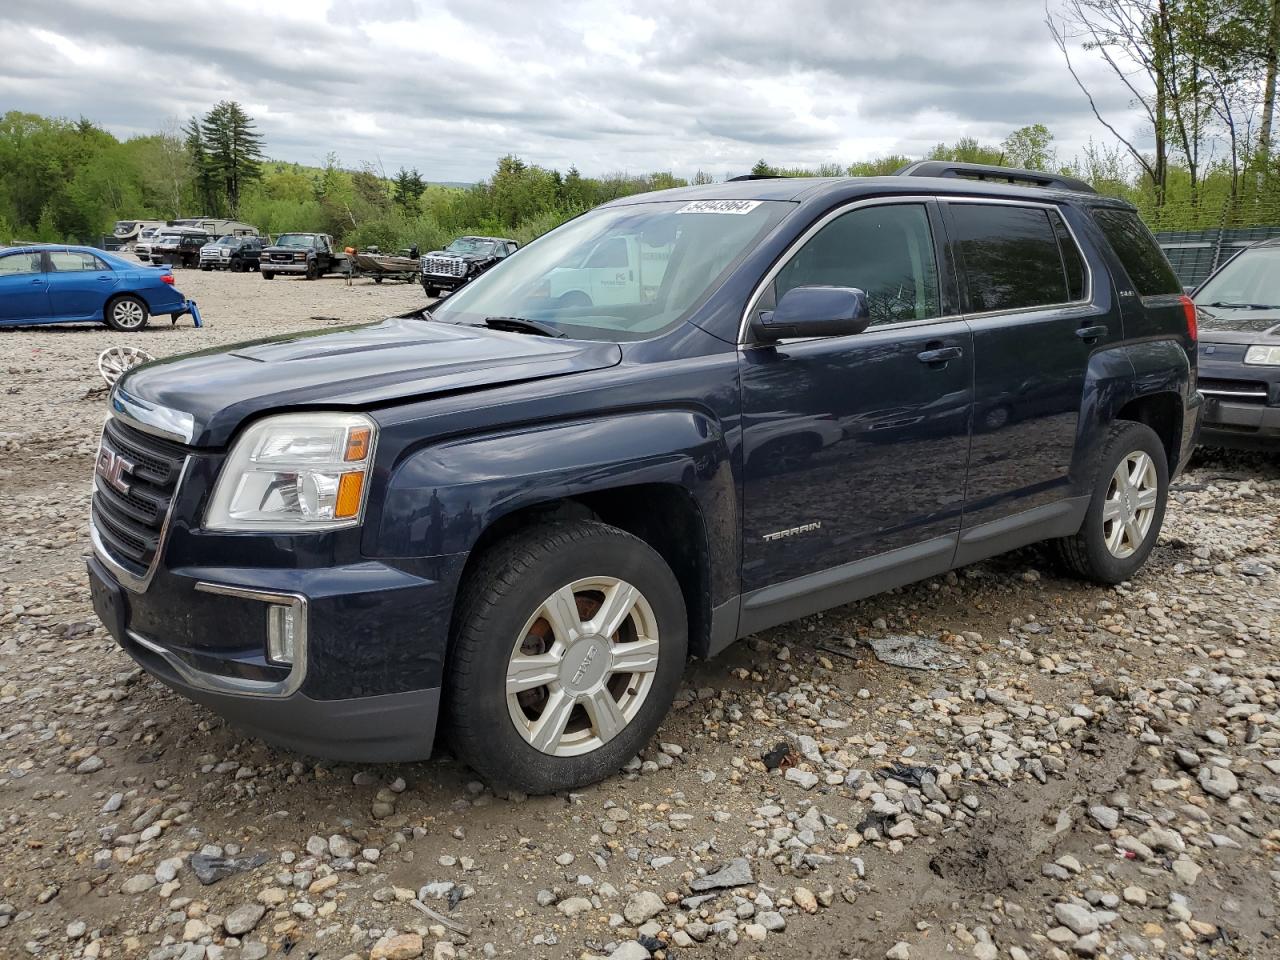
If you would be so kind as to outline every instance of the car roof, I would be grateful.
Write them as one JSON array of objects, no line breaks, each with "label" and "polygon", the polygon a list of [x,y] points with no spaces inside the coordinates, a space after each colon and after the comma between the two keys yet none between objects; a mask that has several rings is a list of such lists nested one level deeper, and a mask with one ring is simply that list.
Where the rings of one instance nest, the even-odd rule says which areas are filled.
[{"label": "car roof", "polygon": [[637,194],[613,200],[604,207],[664,201],[727,200],[755,200],[801,202],[827,200],[838,202],[863,196],[917,195],[958,196],[975,196],[1060,203],[1067,201],[1132,208],[1127,202],[1094,194],[1051,187],[1036,187],[957,177],[901,176],[820,178],[814,177],[789,177],[744,179]]}]

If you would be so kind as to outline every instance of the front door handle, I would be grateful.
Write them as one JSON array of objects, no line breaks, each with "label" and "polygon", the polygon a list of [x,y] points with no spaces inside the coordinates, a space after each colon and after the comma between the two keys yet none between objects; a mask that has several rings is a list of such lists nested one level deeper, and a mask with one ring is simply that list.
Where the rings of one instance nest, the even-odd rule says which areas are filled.
[{"label": "front door handle", "polygon": [[1108,326],[1104,325],[1097,325],[1079,328],[1075,333],[1078,337],[1086,342],[1093,342],[1104,337],[1108,334],[1109,330]]},{"label": "front door handle", "polygon": [[936,367],[941,367],[951,360],[958,359],[963,356],[963,349],[957,345],[927,349],[917,354],[917,359],[922,363]]}]

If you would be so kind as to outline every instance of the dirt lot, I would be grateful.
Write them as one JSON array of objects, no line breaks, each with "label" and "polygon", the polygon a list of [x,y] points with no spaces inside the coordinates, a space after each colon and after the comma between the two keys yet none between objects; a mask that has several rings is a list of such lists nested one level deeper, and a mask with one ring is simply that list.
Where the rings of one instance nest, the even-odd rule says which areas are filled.
[{"label": "dirt lot", "polygon": [[[203,958],[621,957],[862,958],[1280,957],[1280,656],[1280,458],[1206,453],[1176,485],[1161,544],[1137,582],[1107,590],[1060,578],[1033,549],[758,635],[714,662],[690,664],[687,686],[653,747],[614,779],[576,794],[548,798],[496,797],[444,753],[428,764],[365,768],[316,762],[265,747],[153,682],[114,646],[92,615],[84,572],[89,474],[105,405],[93,361],[104,346],[129,341],[159,356],[260,336],[379,317],[421,304],[417,286],[278,279],[179,270],[179,288],[202,303],[206,328],[165,322],[131,338],[94,328],[0,330],[0,901],[0,957]],[[867,641],[900,634],[939,639],[953,666],[932,673],[881,663]]]}]

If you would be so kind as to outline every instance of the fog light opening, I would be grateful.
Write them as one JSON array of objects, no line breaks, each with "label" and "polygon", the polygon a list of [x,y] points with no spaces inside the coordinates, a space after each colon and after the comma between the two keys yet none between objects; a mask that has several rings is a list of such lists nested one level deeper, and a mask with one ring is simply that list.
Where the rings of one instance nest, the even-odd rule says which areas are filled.
[{"label": "fog light opening", "polygon": [[267,613],[267,657],[270,662],[290,667],[294,662],[297,627],[295,619],[295,608],[290,605],[270,604]]}]

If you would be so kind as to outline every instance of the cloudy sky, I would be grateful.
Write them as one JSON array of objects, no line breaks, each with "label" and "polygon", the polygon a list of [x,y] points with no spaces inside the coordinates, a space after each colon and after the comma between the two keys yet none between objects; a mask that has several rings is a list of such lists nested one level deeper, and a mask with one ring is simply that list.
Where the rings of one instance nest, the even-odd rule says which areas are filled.
[{"label": "cloudy sky", "polygon": [[[315,164],[333,150],[346,165],[416,166],[431,180],[477,180],[491,172],[495,158],[510,151],[541,165],[593,173],[704,170],[718,176],[743,172],[759,157],[787,166],[852,160],[890,153],[922,154],[934,143],[969,135],[996,143],[1022,124],[1045,122],[1056,135],[1060,156],[1070,160],[1091,137],[1103,136],[1049,38],[1041,0],[926,0],[911,4],[869,0],[801,0],[748,4],[735,0],[646,0],[642,3],[563,0],[273,0],[267,3],[58,0],[54,3],[7,3],[0,39],[0,108],[93,119],[120,136],[147,133],[227,99],[239,100],[257,120],[272,158]],[[1083,53],[1078,65],[1099,79],[1100,103],[1123,131],[1137,128],[1124,99]]]}]

